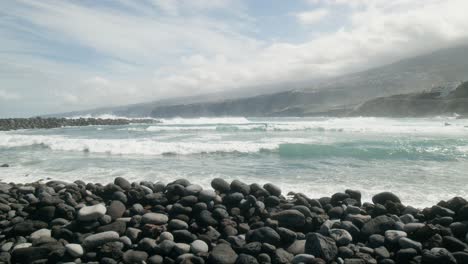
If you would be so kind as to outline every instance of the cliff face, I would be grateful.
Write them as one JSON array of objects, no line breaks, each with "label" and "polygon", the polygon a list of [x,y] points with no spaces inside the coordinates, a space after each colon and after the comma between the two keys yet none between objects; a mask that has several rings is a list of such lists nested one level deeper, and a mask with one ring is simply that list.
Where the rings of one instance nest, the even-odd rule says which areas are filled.
[{"label": "cliff face", "polygon": [[446,94],[439,91],[434,91],[418,93],[404,94],[377,98],[366,102],[350,113],[350,115],[357,116],[397,117],[417,117],[458,114],[463,115],[468,115],[468,81],[460,85],[454,90]]}]

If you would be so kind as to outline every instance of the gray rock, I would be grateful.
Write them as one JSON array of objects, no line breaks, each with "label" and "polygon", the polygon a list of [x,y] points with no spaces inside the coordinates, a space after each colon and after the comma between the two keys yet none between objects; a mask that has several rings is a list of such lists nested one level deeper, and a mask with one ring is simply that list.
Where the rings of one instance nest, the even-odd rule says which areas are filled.
[{"label": "gray rock", "polygon": [[323,259],[328,262],[329,262],[335,259],[338,253],[338,249],[335,242],[332,238],[326,237],[318,233],[309,233],[306,238],[305,251],[306,254],[310,254]]},{"label": "gray rock", "polygon": [[144,252],[145,251],[127,250],[123,255],[123,259],[124,263],[131,264],[137,264],[141,263],[142,264],[146,261],[148,257],[148,253]]},{"label": "gray rock", "polygon": [[79,244],[74,244],[73,243],[65,245],[66,252],[71,256],[75,258],[79,258],[84,255],[84,251],[83,247]]},{"label": "gray rock", "polygon": [[206,203],[212,201],[216,198],[217,195],[216,194],[213,190],[202,190],[201,192],[200,190],[198,197],[201,202],[205,202]]},{"label": "gray rock", "polygon": [[305,216],[300,211],[293,209],[289,209],[291,210],[284,210],[272,215],[271,217],[273,220],[277,220],[280,226],[288,228],[295,229],[302,227],[305,223]]},{"label": "gray rock", "polygon": [[98,219],[105,215],[105,214],[107,210],[104,204],[96,204],[98,205],[89,206],[85,206],[81,208],[78,212],[78,220],[81,221],[93,221]]},{"label": "gray rock", "polygon": [[121,177],[117,177],[116,179],[115,177],[114,184],[120,187],[125,190],[129,190],[131,187],[131,186],[130,182],[126,180],[127,179]]},{"label": "gray rock", "polygon": [[425,226],[425,224],[421,223],[408,223],[404,225],[403,230],[408,233],[412,233],[417,231]]},{"label": "gray rock", "polygon": [[174,235],[173,237],[172,233],[168,232],[162,232],[158,238],[157,241],[159,242],[163,242],[161,241],[167,240],[174,241]]},{"label": "gray rock", "polygon": [[244,254],[239,254],[239,255],[236,261],[236,264],[258,264],[258,262],[256,258],[250,255]]},{"label": "gray rock", "polygon": [[143,215],[141,221],[145,224],[165,225],[168,221],[168,216],[160,213],[147,213]]},{"label": "gray rock", "polygon": [[390,258],[390,254],[388,250],[384,247],[382,246],[377,248],[376,249],[375,247],[374,252],[378,259],[381,259]]},{"label": "gray rock", "polygon": [[142,231],[139,229],[131,227],[128,227],[125,233],[128,238],[133,242],[137,242],[138,239]]},{"label": "gray rock", "polygon": [[237,256],[236,252],[232,249],[230,245],[222,243],[215,246],[212,251],[209,257],[209,263],[224,264],[235,264],[236,261],[238,256]]},{"label": "gray rock", "polygon": [[349,232],[343,229],[330,229],[329,232],[329,236],[335,240],[338,247],[339,246],[345,246],[351,243],[353,239],[353,238]]},{"label": "gray rock", "polygon": [[213,189],[221,193],[226,193],[230,191],[230,185],[228,182],[221,178],[216,178],[211,181],[211,185]]},{"label": "gray rock", "polygon": [[185,188],[187,195],[195,195],[199,193],[199,192],[203,190],[203,189],[200,185],[196,184],[192,184],[190,185]]},{"label": "gray rock", "polygon": [[277,186],[273,184],[269,183],[268,183],[264,185],[263,188],[268,191],[271,195],[276,196],[280,196],[281,194],[281,189]]},{"label": "gray rock", "polygon": [[250,242],[257,241],[255,242],[267,243],[273,245],[277,245],[280,243],[281,239],[280,235],[273,229],[269,227],[263,227],[256,229],[252,230],[247,233],[247,241]]},{"label": "gray rock", "polygon": [[19,249],[31,247],[33,245],[30,243],[20,243],[16,244],[13,248],[13,251]]},{"label": "gray rock", "polygon": [[405,214],[405,215],[400,216],[400,220],[405,224],[412,223],[416,221],[416,220],[413,215],[409,214]]},{"label": "gray rock", "polygon": [[302,263],[306,264],[311,263],[316,263],[315,261],[315,257],[313,255],[307,254],[299,254],[295,256],[292,261],[293,264],[297,264]]},{"label": "gray rock", "polygon": [[106,231],[108,232],[104,232],[91,235],[85,238],[83,242],[83,246],[87,248],[94,248],[104,244],[108,242],[118,241],[119,239],[119,235],[117,232],[113,231]]},{"label": "gray rock", "polygon": [[272,257],[272,259],[273,263],[284,264],[286,264],[291,263],[294,257],[295,256],[291,254],[282,248],[277,248]]},{"label": "gray rock", "polygon": [[30,238],[33,243],[36,239],[37,240],[41,238],[50,238],[51,236],[51,230],[49,229],[47,229],[43,228],[45,229],[40,229],[32,233],[31,232]]},{"label": "gray rock", "polygon": [[155,255],[148,258],[147,263],[150,264],[163,264],[164,259],[163,258],[163,257],[159,255]]},{"label": "gray rock", "polygon": [[403,237],[399,239],[398,242],[401,248],[405,249],[408,248],[412,248],[418,250],[416,251],[421,251],[422,249],[422,245],[421,243],[410,239],[406,237]]},{"label": "gray rock", "polygon": [[126,210],[126,207],[121,201],[115,200],[111,202],[111,203],[107,209],[107,215],[108,215],[114,220],[118,218],[122,217]]},{"label": "gray rock", "polygon": [[175,245],[175,242],[170,240],[164,240],[158,245],[164,255],[168,255],[171,252]]},{"label": "gray rock", "polygon": [[401,200],[394,194],[390,192],[383,192],[373,196],[372,200],[374,204],[380,204],[385,205],[386,202],[389,201],[396,203],[401,203]]},{"label": "gray rock", "polygon": [[403,231],[393,230],[389,230],[385,231],[385,239],[387,243],[393,244],[397,244],[400,239],[404,237],[407,237],[407,233]]},{"label": "gray rock", "polygon": [[170,220],[168,225],[169,229],[174,230],[179,230],[188,229],[188,224],[185,222],[181,220],[177,219],[173,219],[171,220]]},{"label": "gray rock", "polygon": [[196,254],[201,253],[207,253],[209,250],[209,248],[205,241],[199,240],[194,240],[190,245],[190,249],[192,253]]},{"label": "gray rock", "polygon": [[443,264],[441,263],[448,264],[456,264],[457,262],[453,255],[446,249],[444,248],[439,248],[435,247],[430,250],[424,250],[422,253],[422,263],[433,264]]},{"label": "gray rock", "polygon": [[176,254],[180,255],[185,254],[190,252],[191,245],[184,243],[176,243],[174,246],[173,250]]},{"label": "gray rock", "polygon": [[303,254],[304,254],[305,250],[305,246],[306,240],[295,240],[287,249],[287,251],[294,255]]},{"label": "gray rock", "polygon": [[7,242],[1,246],[0,250],[3,252],[9,252],[12,248],[14,244],[13,242]]},{"label": "gray rock", "polygon": [[361,230],[361,234],[366,237],[367,237],[373,234],[381,234],[383,235],[385,231],[389,230],[394,229],[395,225],[395,221],[390,217],[383,215],[377,217],[370,220],[364,224]]}]

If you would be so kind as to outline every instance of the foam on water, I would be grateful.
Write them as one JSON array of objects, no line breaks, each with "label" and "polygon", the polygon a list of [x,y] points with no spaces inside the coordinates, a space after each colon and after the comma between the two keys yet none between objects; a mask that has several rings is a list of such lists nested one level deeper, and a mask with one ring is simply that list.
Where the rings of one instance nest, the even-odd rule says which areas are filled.
[{"label": "foam on water", "polygon": [[441,117],[429,119],[353,118],[235,118],[164,119],[160,124],[138,124],[119,126],[82,127],[0,132],[0,163],[8,163],[12,166],[0,170],[3,181],[29,182],[49,177],[53,179],[73,181],[77,179],[105,183],[109,183],[114,177],[122,176],[134,181],[148,180],[169,182],[177,178],[185,178],[209,188],[212,177],[221,177],[227,180],[239,179],[249,183],[261,183],[272,182],[282,187],[283,191],[303,192],[311,197],[327,196],[348,188],[361,190],[366,201],[375,193],[389,190],[398,194],[406,204],[418,206],[428,206],[457,195],[468,198],[468,179],[465,174],[468,169],[468,120]]},{"label": "foam on water", "polygon": [[279,142],[267,143],[260,143],[245,141],[200,142],[161,142],[149,139],[120,139],[116,140],[110,139],[90,139],[68,138],[61,136],[45,136],[5,135],[0,138],[0,147],[5,147],[9,148],[39,145],[58,151],[72,151],[96,153],[121,154],[161,155],[171,154],[178,155],[203,154],[206,153],[230,153],[234,152],[243,153],[253,153],[265,150],[272,150],[278,148]]},{"label": "foam on water", "polygon": [[160,119],[160,121],[164,124],[173,124],[177,125],[184,124],[194,125],[207,124],[246,124],[251,122],[246,118],[244,117],[231,117],[215,118],[211,118],[201,117],[199,118],[182,118],[164,119]]}]

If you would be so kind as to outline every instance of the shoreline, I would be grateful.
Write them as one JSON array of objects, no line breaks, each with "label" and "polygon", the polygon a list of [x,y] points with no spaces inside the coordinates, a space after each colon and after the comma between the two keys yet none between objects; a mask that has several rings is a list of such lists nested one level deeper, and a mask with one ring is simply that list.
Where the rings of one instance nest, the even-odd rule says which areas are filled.
[{"label": "shoreline", "polygon": [[273,184],[248,184],[235,180],[229,183],[219,177],[211,181],[212,188],[203,189],[201,186],[182,179],[166,184],[158,182],[129,183],[125,178],[116,178],[113,183],[103,185],[76,181],[72,183],[58,181],[38,182],[26,184],[0,183],[0,262],[11,263],[190,263],[444,263],[468,263],[468,203],[464,198],[456,197],[421,210],[402,204],[397,196],[388,192],[373,195],[373,203],[361,203],[361,192],[352,190],[333,194],[328,197],[308,197],[300,193],[285,193]]}]

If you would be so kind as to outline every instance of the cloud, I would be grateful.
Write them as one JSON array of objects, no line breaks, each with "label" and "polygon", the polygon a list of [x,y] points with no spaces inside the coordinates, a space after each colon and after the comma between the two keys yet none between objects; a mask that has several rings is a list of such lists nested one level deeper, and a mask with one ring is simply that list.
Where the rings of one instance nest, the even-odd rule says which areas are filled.
[{"label": "cloud", "polygon": [[393,62],[399,59],[466,42],[468,37],[468,20],[464,11],[468,9],[468,0],[306,0],[308,5],[296,7],[295,11],[275,17],[279,22],[292,23],[297,35],[289,38],[275,35],[283,28],[260,28],[265,22],[249,1],[210,0],[146,0],[138,1],[122,0],[88,5],[83,2],[21,0],[0,2],[0,33],[2,37],[0,44],[0,83],[2,87],[11,87],[23,95],[20,100],[35,100],[43,104],[38,111],[56,111],[141,102],[176,96],[183,96],[240,89],[248,87],[276,85],[293,81],[306,81],[335,76]]},{"label": "cloud", "polygon": [[17,100],[21,99],[21,96],[19,94],[11,92],[1,89],[0,90],[0,100]]},{"label": "cloud", "polygon": [[297,13],[296,16],[299,22],[303,24],[308,25],[315,24],[321,21],[329,15],[329,11],[326,9],[319,9],[311,11]]}]

